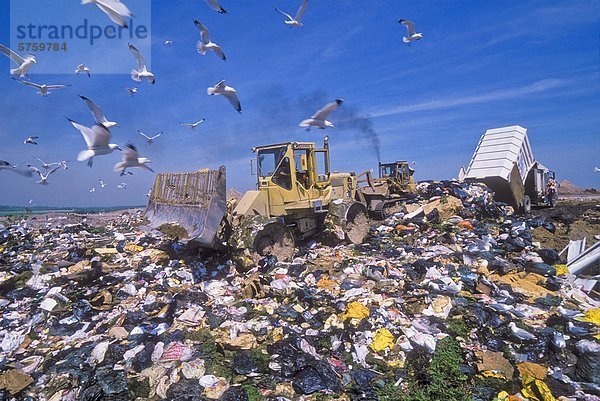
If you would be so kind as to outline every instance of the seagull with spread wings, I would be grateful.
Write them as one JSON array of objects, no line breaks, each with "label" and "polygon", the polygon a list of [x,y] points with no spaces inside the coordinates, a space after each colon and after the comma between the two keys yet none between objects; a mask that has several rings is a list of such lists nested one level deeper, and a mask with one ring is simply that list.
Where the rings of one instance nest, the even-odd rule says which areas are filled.
[{"label": "seagull with spread wings", "polygon": [[1,44],[0,45],[0,52],[11,59],[18,67],[10,70],[10,75],[18,75],[22,78],[26,76],[29,70],[36,62],[36,58],[33,54],[29,53],[29,55],[25,57],[22,57],[15,52]]},{"label": "seagull with spread wings", "polygon": [[60,168],[60,162],[56,162],[48,163],[45,162],[41,159],[37,157],[35,157],[41,164],[42,168],[43,168],[46,170],[50,169],[54,165],[58,165]]},{"label": "seagull with spread wings", "polygon": [[49,175],[54,173],[55,172],[60,169],[60,167],[56,167],[44,173],[38,169],[34,167],[32,167],[30,168],[33,173],[37,173],[39,175],[40,179],[40,180],[36,182],[41,185],[48,185],[48,179]]},{"label": "seagull with spread wings", "polygon": [[299,125],[301,127],[307,127],[308,130],[311,127],[316,127],[322,129],[327,127],[334,128],[334,126],[331,122],[326,120],[328,114],[337,109],[339,105],[343,104],[343,99],[337,98],[336,100],[324,106],[308,119],[303,120]]},{"label": "seagull with spread wings", "polygon": [[84,73],[89,77],[87,78],[91,78],[91,69],[83,64],[79,64],[76,69],[75,72],[78,76],[80,73]]},{"label": "seagull with spread wings", "polygon": [[88,160],[87,166],[92,167],[93,157],[110,154],[115,150],[121,150],[118,145],[109,143],[111,136],[110,131],[103,126],[96,124],[91,127],[87,127],[67,118],[71,125],[75,128],[80,131],[86,143],[88,149],[80,152],[77,157],[78,162]]},{"label": "seagull with spread wings", "polygon": [[29,136],[24,140],[24,144],[28,144],[37,145],[37,139],[40,137],[36,136]]},{"label": "seagull with spread wings", "polygon": [[136,87],[132,87],[134,88],[123,88],[127,90],[131,97],[132,97],[138,92],[138,88]]},{"label": "seagull with spread wings", "polygon": [[91,111],[93,116],[96,123],[97,124],[101,125],[107,129],[109,129],[118,125],[117,123],[112,121],[108,121],[99,106],[98,106],[93,102],[89,99],[84,96],[79,97],[84,101]]},{"label": "seagull with spread wings", "polygon": [[235,109],[239,113],[241,113],[241,105],[237,96],[237,91],[232,87],[226,85],[224,80],[222,80],[213,87],[207,88],[208,95],[221,95],[225,96]]},{"label": "seagull with spread wings", "polygon": [[211,8],[219,13],[223,14],[227,14],[229,12],[222,7],[221,7],[217,0],[206,0],[206,2],[209,6]]},{"label": "seagull with spread wings", "polygon": [[137,48],[134,45],[130,44],[128,46],[130,50],[133,54],[137,62],[138,70],[132,69],[131,72],[131,78],[137,82],[141,82],[141,79],[144,78],[148,80],[151,84],[155,84],[155,79],[154,74],[147,70],[146,62],[143,56]]},{"label": "seagull with spread wings", "polygon": [[152,145],[153,142],[164,133],[162,131],[158,134],[151,137],[148,136],[142,132],[143,131],[138,130],[139,134],[146,138],[148,145]]},{"label": "seagull with spread wings", "polygon": [[180,122],[180,125],[189,127],[191,130],[195,130],[199,124],[203,123],[205,120],[205,118],[203,118],[193,123],[186,123]]},{"label": "seagull with spread wings", "polygon": [[303,2],[297,11],[297,12],[294,18],[289,14],[284,12],[277,8],[273,9],[278,12],[287,18],[288,19],[283,22],[286,24],[290,26],[291,27],[295,26],[298,27],[302,27],[303,25],[300,21],[308,5],[308,0],[303,0]]},{"label": "seagull with spread wings", "polygon": [[127,18],[131,17],[132,13],[131,12],[126,5],[119,0],[81,0],[81,4],[85,5],[88,4],[93,4],[97,5],[100,10],[107,14],[110,19],[117,24],[125,28],[128,28],[126,21]]},{"label": "seagull with spread wings", "polygon": [[197,50],[200,54],[205,55],[207,51],[211,50],[220,58],[226,62],[226,57],[224,53],[219,45],[211,41],[209,32],[207,28],[198,20],[194,19],[194,23],[198,29],[201,36],[201,40],[197,42],[196,46]]},{"label": "seagull with spread wings", "polygon": [[132,144],[128,143],[125,147],[122,152],[122,161],[115,164],[114,171],[118,172],[120,171],[123,176],[127,168],[139,167],[150,171],[154,172],[151,168],[146,165],[146,163],[151,163],[151,159],[138,157],[139,155],[136,147]]},{"label": "seagull with spread wings", "polygon": [[406,27],[408,32],[408,36],[406,37],[402,37],[404,42],[409,44],[414,41],[418,40],[422,38],[422,33],[416,33],[415,30],[414,24],[412,21],[405,19],[400,19],[398,22],[402,25]]},{"label": "seagull with spread wings", "polygon": [[16,81],[24,85],[29,86],[35,89],[39,89],[37,93],[44,97],[46,97],[51,93],[50,90],[62,89],[63,88],[69,87],[72,85],[52,84],[54,85],[39,84],[29,81],[20,80],[15,78],[12,78]]}]

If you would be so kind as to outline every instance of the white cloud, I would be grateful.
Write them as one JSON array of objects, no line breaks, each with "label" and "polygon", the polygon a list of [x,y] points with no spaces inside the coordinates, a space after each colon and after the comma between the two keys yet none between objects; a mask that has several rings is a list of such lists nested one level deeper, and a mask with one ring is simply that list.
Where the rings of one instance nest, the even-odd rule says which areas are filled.
[{"label": "white cloud", "polygon": [[567,85],[568,81],[559,79],[544,79],[528,85],[516,88],[497,90],[484,94],[465,96],[457,95],[450,99],[442,99],[407,105],[397,106],[369,113],[369,117],[374,118],[379,117],[383,117],[421,111],[425,111],[442,109],[472,104],[477,104],[500,100],[513,99],[558,88]]}]

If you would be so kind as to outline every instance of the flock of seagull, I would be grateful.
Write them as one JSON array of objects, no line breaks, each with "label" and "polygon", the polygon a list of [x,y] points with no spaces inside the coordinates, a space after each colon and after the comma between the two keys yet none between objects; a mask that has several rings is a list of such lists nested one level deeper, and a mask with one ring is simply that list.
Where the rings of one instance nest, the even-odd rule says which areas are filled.
[{"label": "flock of seagull", "polygon": [[[153,172],[149,165],[152,160],[140,156],[135,145],[129,143],[122,148],[118,144],[111,143],[111,129],[118,126],[117,122],[108,120],[100,107],[86,96],[80,96],[92,113],[94,123],[90,127],[66,117],[70,124],[83,136],[86,146],[76,157],[77,161],[85,162],[92,168],[94,158],[120,151],[122,156],[121,161],[115,164],[113,170],[121,175],[134,174],[127,169],[139,168]],[[21,55],[0,43],[0,53],[8,57],[17,67],[10,69],[10,74],[16,82],[35,89],[41,96],[46,97],[54,91],[72,86],[61,84],[38,84],[28,79],[28,72],[38,62],[34,54]],[[48,185],[49,176],[61,169],[68,169],[67,161],[48,163],[36,158],[41,163],[41,169],[26,163],[16,165],[0,159],[0,171],[7,170],[26,176],[38,175],[40,185]],[[121,0],[81,0],[82,5],[94,4],[115,23],[124,28],[128,28],[127,21],[133,14]],[[311,117],[300,122],[299,126],[307,129],[314,128],[334,128],[334,124],[327,117],[343,103],[343,99],[338,98],[316,111]],[[208,28],[195,18],[193,22],[200,34],[200,39],[195,46],[200,55],[212,52],[223,61],[228,61],[222,47],[212,41]],[[129,43],[128,48],[134,57],[137,69],[131,69],[131,79],[140,84],[144,79],[151,84],[157,82],[154,74],[148,70],[144,56],[135,45]],[[238,113],[243,112],[236,89],[226,84],[224,79],[213,86],[206,89],[208,95],[219,95],[227,99]],[[308,0],[303,0],[294,17],[278,8],[273,9],[285,17],[284,23],[290,27],[300,28],[304,25],[301,21],[308,7]],[[422,38],[422,33],[416,33],[413,22],[400,18],[399,23],[406,27],[408,36],[403,37],[403,41],[409,44]],[[78,64],[74,72],[78,75],[84,74],[91,78],[93,70],[84,64]],[[215,0],[205,0],[209,7],[220,14],[229,13]],[[138,129],[138,133],[151,145],[164,133],[162,132],[150,137]],[[181,126],[189,127],[193,131],[206,120],[204,118],[190,123],[180,122]],[[23,143],[28,145],[37,145],[39,136],[28,136]],[[124,88],[132,98],[139,91],[136,86]],[[127,189],[127,184],[123,182],[116,187],[120,189]],[[174,41],[166,40],[164,45],[172,45]],[[107,185],[100,179],[100,189]],[[89,192],[96,192],[96,187],[92,187]],[[19,167],[25,164],[26,170]]]}]

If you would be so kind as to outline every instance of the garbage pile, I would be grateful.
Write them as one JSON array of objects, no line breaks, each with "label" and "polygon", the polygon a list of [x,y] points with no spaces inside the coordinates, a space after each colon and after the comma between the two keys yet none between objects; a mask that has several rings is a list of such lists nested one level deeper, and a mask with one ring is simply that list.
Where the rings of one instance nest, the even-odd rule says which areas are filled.
[{"label": "garbage pile", "polygon": [[496,203],[485,185],[451,182],[420,183],[417,195],[398,213],[383,222],[375,222],[364,245],[327,247],[316,242],[303,244],[290,264],[268,257],[247,273],[239,274],[225,255],[200,252],[191,245],[173,241],[156,232],[139,229],[143,215],[126,214],[106,225],[92,226],[86,223],[32,225],[25,221],[0,224],[0,400],[300,400],[600,400],[600,302],[578,286],[555,249],[543,249],[532,240],[532,228],[554,229],[553,222],[536,217],[524,218],[508,215],[506,206]]}]

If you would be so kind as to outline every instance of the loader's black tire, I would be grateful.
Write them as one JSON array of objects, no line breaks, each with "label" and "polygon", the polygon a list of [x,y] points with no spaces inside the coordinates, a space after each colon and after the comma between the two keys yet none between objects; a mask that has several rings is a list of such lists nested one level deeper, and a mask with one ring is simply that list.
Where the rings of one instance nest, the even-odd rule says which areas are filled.
[{"label": "loader's black tire", "polygon": [[257,233],[254,241],[253,254],[254,261],[257,262],[264,257],[271,255],[277,257],[277,261],[289,261],[293,257],[295,250],[295,245],[293,235],[286,225],[282,223],[270,223]]},{"label": "loader's black tire", "polygon": [[359,244],[363,242],[368,233],[370,226],[366,208],[361,203],[354,203],[348,210],[346,217],[346,237],[349,242],[353,244]]}]

